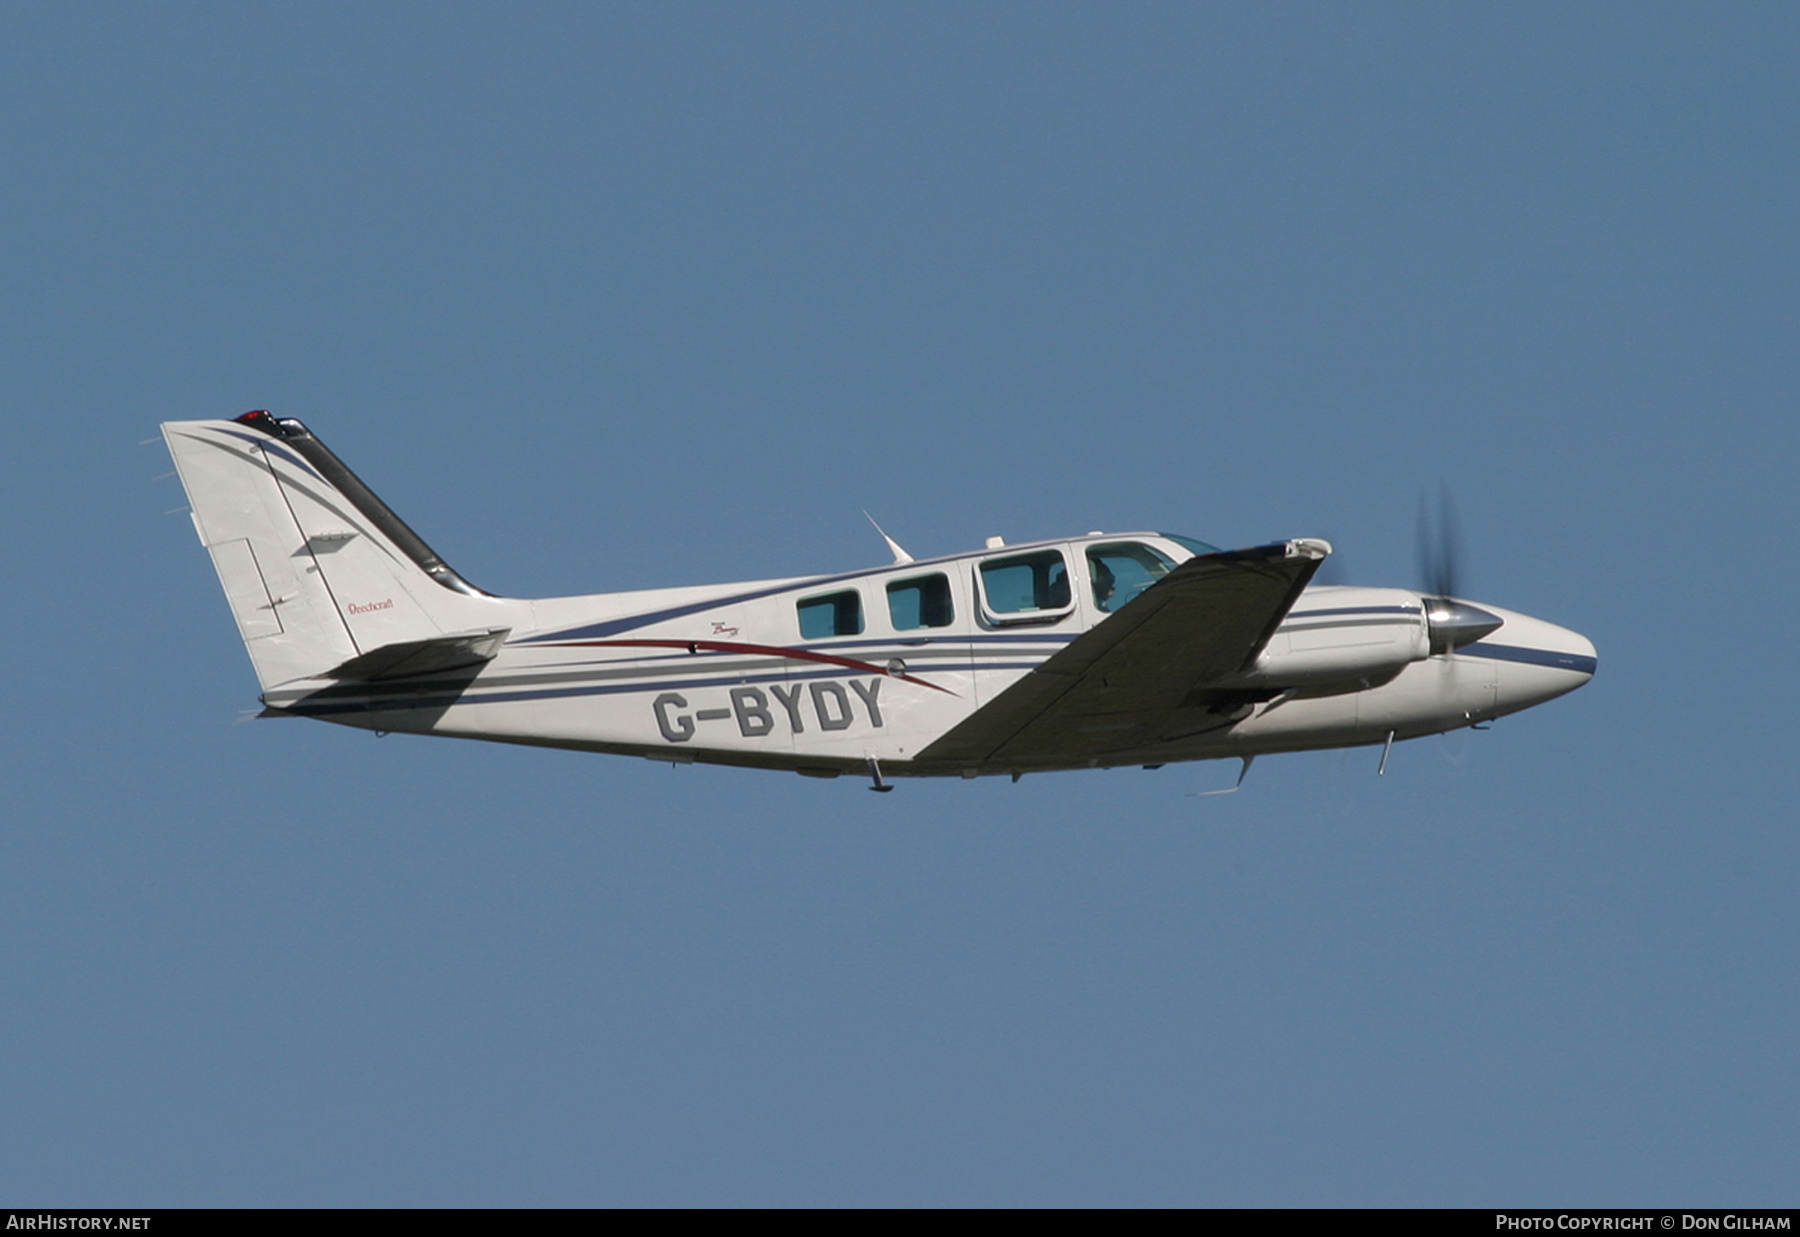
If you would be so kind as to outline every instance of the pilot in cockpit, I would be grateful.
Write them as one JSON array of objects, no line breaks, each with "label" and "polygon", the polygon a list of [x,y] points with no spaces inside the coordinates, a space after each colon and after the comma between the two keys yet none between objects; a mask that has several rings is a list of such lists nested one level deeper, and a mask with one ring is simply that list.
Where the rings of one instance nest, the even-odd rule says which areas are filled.
[{"label": "pilot in cockpit", "polygon": [[1104,612],[1110,612],[1112,607],[1109,603],[1115,591],[1116,583],[1114,575],[1103,559],[1091,555],[1089,560],[1096,607]]}]

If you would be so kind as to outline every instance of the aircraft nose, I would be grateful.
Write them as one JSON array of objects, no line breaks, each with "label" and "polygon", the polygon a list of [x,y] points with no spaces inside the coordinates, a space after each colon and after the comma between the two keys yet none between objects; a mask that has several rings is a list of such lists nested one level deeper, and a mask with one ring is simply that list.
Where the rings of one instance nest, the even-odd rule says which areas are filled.
[{"label": "aircraft nose", "polygon": [[1535,705],[1574,690],[1588,682],[1597,670],[1597,651],[1593,642],[1579,633],[1530,616],[1487,607],[1505,619],[1501,628],[1459,652],[1490,658],[1495,665],[1497,713],[1507,713]]}]

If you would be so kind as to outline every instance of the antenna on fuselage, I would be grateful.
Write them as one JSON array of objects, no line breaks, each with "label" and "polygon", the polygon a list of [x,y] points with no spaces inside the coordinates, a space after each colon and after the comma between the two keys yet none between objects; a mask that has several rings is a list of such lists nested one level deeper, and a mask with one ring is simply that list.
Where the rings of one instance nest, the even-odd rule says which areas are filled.
[{"label": "antenna on fuselage", "polygon": [[894,557],[894,565],[901,565],[913,562],[914,558],[890,536],[886,533],[875,519],[865,509],[863,513],[881,537]]}]

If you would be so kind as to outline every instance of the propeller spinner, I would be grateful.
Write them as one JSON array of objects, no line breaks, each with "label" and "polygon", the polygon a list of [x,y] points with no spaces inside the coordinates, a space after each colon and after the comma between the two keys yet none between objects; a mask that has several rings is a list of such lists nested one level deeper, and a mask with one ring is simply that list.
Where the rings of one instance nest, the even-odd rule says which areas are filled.
[{"label": "propeller spinner", "polygon": [[1456,599],[1461,553],[1461,531],[1450,489],[1447,483],[1441,487],[1435,516],[1422,495],[1416,530],[1423,601],[1425,605],[1431,654],[1447,653],[1474,642],[1500,628],[1504,620],[1488,611]]}]

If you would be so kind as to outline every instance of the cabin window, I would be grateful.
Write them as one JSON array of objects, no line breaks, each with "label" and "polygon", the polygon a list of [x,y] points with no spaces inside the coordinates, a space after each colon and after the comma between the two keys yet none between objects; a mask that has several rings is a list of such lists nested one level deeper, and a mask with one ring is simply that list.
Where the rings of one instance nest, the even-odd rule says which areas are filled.
[{"label": "cabin window", "polygon": [[1163,555],[1141,542],[1091,546],[1087,551],[1088,568],[1095,604],[1102,612],[1111,613],[1123,607],[1165,575],[1174,565]]},{"label": "cabin window", "polygon": [[890,583],[886,589],[892,625],[897,632],[950,626],[954,620],[954,608],[948,580],[945,575],[937,574]]},{"label": "cabin window", "polygon": [[797,606],[802,639],[811,639],[860,634],[864,629],[859,593],[854,589],[799,601]]},{"label": "cabin window", "polygon": [[1058,611],[1067,609],[1072,601],[1067,567],[1062,554],[1054,549],[1012,557],[985,561],[979,566],[988,610],[995,615],[1022,615],[1037,611]]}]

